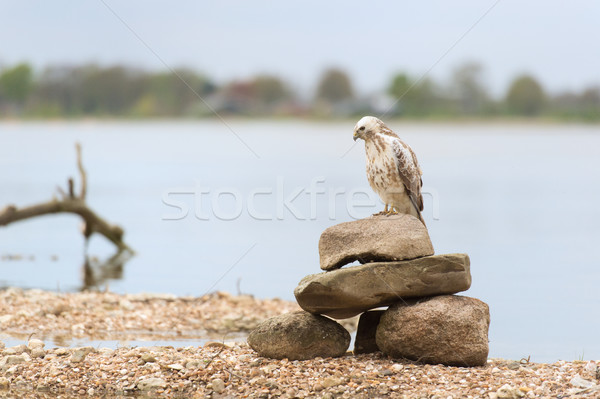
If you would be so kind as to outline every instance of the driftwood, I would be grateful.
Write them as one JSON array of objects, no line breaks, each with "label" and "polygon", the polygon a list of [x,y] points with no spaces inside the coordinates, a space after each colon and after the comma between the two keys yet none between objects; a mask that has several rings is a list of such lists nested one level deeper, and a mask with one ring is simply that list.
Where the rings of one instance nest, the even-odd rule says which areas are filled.
[{"label": "driftwood", "polygon": [[81,181],[81,187],[78,194],[75,193],[75,186],[73,178],[69,179],[66,193],[58,187],[58,191],[61,198],[54,198],[50,201],[21,208],[18,208],[13,205],[9,205],[0,211],[0,226],[5,226],[11,223],[39,216],[58,213],[71,213],[79,215],[84,220],[84,226],[83,233],[86,240],[94,233],[98,233],[102,235],[112,242],[118,248],[119,252],[126,250],[133,253],[132,249],[123,241],[124,230],[119,226],[110,224],[100,217],[88,207],[85,200],[87,192],[87,178],[86,173],[83,167],[81,153],[81,147],[78,142],[76,145],[77,157],[77,165]]}]

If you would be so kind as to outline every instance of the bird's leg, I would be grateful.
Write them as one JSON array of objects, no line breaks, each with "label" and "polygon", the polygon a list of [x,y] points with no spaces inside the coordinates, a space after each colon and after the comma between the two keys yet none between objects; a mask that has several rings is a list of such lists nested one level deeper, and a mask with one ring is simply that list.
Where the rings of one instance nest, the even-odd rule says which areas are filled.
[{"label": "bird's leg", "polygon": [[394,215],[399,214],[399,211],[397,207],[392,206],[388,214],[389,215]]},{"label": "bird's leg", "polygon": [[386,202],[384,210],[379,212],[380,213],[375,213],[374,216],[377,215],[388,215],[389,213],[388,209],[388,205]]}]

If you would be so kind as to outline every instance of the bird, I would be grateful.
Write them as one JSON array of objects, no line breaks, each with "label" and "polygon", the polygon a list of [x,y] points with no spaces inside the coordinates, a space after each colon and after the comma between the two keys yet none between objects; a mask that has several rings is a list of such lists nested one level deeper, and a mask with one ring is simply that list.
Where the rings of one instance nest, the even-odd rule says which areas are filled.
[{"label": "bird", "polygon": [[423,217],[421,213],[424,209],[422,193],[422,172],[415,153],[408,144],[403,141],[381,120],[372,116],[365,116],[359,120],[354,129],[353,136],[354,141],[361,139],[365,141],[366,164],[367,177],[371,187],[379,196],[385,205],[384,210],[378,214],[388,215],[399,214],[408,214],[417,218],[425,225]]}]

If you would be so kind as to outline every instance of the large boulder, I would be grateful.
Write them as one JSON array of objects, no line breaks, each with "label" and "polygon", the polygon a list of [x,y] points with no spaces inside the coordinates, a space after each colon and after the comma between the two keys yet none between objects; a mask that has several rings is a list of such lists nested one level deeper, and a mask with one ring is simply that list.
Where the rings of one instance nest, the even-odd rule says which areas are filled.
[{"label": "large boulder", "polygon": [[345,354],[350,344],[350,335],[346,329],[336,322],[328,318],[319,315],[315,315],[301,311],[273,317],[264,321],[254,330],[249,334],[248,343],[260,356],[277,359],[304,360],[319,357],[336,357]]},{"label": "large boulder", "polygon": [[312,313],[325,315],[339,319],[348,318],[374,308],[391,305],[405,298],[457,293],[469,289],[471,282],[469,255],[463,254],[445,254],[398,262],[380,262],[348,267],[332,271],[307,276],[301,280],[294,292],[298,304],[305,310]]},{"label": "large boulder", "polygon": [[399,214],[390,216],[380,215],[374,215],[364,219],[343,223],[327,228],[322,234],[319,241],[320,267],[324,270],[333,270],[358,260],[361,263],[404,260],[433,255],[434,251],[427,229],[418,219],[410,215]]},{"label": "large boulder", "polygon": [[490,318],[488,305],[477,299],[462,296],[446,295],[397,303],[389,308],[381,317],[376,334],[376,342],[379,349],[392,357],[409,359],[426,363],[456,366],[482,366],[486,364],[488,352],[488,333]]}]

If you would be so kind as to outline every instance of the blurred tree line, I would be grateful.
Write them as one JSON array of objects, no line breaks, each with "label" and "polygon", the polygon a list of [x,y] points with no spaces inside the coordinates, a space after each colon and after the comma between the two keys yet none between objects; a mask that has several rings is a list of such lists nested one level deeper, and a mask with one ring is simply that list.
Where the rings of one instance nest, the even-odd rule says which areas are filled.
[{"label": "blurred tree line", "polygon": [[413,118],[502,117],[554,117],[565,119],[600,121],[600,86],[590,86],[579,92],[567,92],[550,95],[535,77],[530,75],[517,76],[507,87],[505,95],[500,98],[493,98],[485,84],[484,68],[478,63],[468,62],[453,70],[448,82],[437,82],[427,77],[418,78],[402,72],[393,76],[385,92],[367,96],[358,96],[346,71],[339,69],[331,69],[324,72],[317,83],[315,93],[303,99],[290,84],[277,76],[259,75],[249,79],[233,81],[219,85],[206,76],[190,69],[182,68],[166,72],[149,72],[125,66],[102,67],[97,65],[69,66],[52,66],[38,73],[25,63],[0,69],[0,116],[9,117],[62,118],[89,116],[140,117],[199,117],[213,115],[214,111],[221,113],[249,116],[351,116],[370,113]]}]

